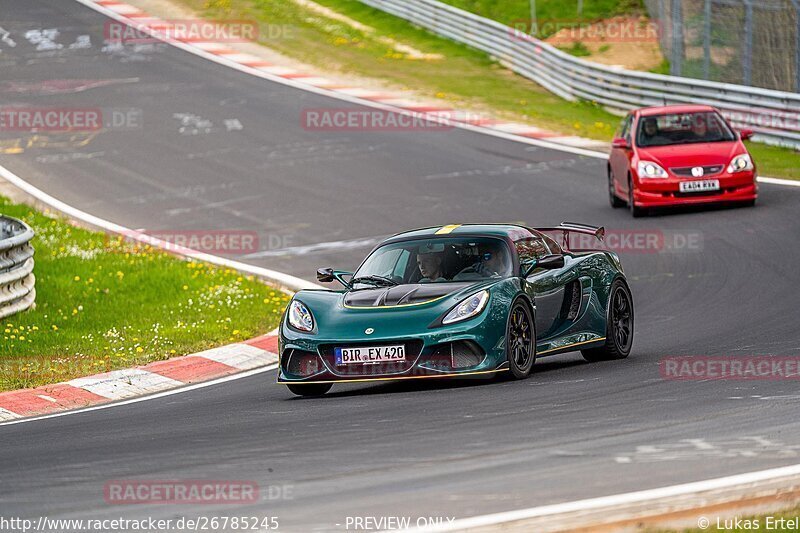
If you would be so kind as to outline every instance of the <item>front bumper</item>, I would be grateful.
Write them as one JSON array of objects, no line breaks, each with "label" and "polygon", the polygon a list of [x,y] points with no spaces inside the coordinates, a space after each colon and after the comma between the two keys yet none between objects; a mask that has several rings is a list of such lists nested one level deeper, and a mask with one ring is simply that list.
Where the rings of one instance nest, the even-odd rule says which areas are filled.
[{"label": "front bumper", "polygon": [[[473,327],[447,328],[426,332],[420,335],[404,337],[383,337],[364,341],[363,337],[349,339],[345,338],[319,338],[315,335],[302,335],[290,330],[282,329],[279,345],[280,359],[279,383],[289,384],[312,383],[333,383],[457,377],[483,375],[506,370],[505,359],[504,336],[491,336],[481,323]],[[406,360],[402,362],[386,363],[337,365],[334,353],[334,347],[377,346],[403,344],[405,348]]]},{"label": "front bumper", "polygon": [[[679,178],[672,176],[662,179],[639,179],[633,195],[634,203],[637,207],[653,207],[753,201],[757,198],[758,188],[755,179],[755,172],[750,171],[734,174],[723,174],[698,178]],[[720,183],[720,190],[696,193],[681,193],[679,184],[683,181],[693,181],[716,178]]]}]

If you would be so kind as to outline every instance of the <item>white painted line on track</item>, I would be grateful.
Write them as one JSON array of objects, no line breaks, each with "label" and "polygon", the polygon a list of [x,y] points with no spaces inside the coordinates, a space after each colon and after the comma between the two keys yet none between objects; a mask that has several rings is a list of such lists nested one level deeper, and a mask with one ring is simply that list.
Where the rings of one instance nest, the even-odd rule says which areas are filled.
[{"label": "white painted line on track", "polygon": [[791,186],[797,187],[800,186],[800,180],[793,180],[759,176],[757,179],[761,183],[766,183],[778,185]]},{"label": "white painted line on track", "polygon": [[[166,39],[143,26],[140,31],[148,32],[152,36],[189,53],[231,68],[284,85],[317,94],[367,107],[414,116],[421,113],[348,95],[340,91],[331,90],[304,83],[300,80],[289,79],[263,71],[264,67],[249,67],[228,59],[224,55],[220,56],[210,53],[183,42]],[[519,136],[484,127],[451,120],[445,118],[440,121],[461,129],[525,144],[598,159],[608,159],[608,153],[562,145],[548,141]],[[129,23],[130,19],[102,6],[96,4],[91,0],[75,0],[91,9],[123,23]],[[800,187],[800,181],[763,177],[758,177],[759,183]],[[427,118],[432,121],[437,121],[435,115],[427,114]]]},{"label": "white painted line on track", "polygon": [[160,398],[204,388],[219,384],[244,378],[278,369],[278,364],[274,364],[267,366],[258,368],[208,381],[185,386],[149,395],[129,399],[111,403],[100,404],[85,408],[65,411],[39,416],[18,419],[14,419],[0,423],[0,427],[8,425],[20,424],[53,418],[68,416],[94,411],[122,406]]},{"label": "white painted line on track", "polygon": [[482,527],[492,526],[530,519],[581,511],[601,510],[628,504],[645,503],[670,497],[685,496],[708,491],[733,488],[760,482],[773,481],[784,477],[788,478],[800,475],[800,464],[766,470],[659,488],[575,501],[491,514],[456,520],[450,523],[425,527],[424,529],[409,529],[405,531],[447,532],[467,530]]}]

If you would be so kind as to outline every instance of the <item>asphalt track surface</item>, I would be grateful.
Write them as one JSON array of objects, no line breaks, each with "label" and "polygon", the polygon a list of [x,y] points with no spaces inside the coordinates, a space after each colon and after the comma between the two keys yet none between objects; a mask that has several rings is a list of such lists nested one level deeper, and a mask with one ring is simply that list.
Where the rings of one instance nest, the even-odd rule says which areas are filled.
[{"label": "asphalt track surface", "polygon": [[[354,106],[240,73],[165,45],[128,57],[102,51],[104,17],[70,0],[4,0],[0,2],[0,25],[18,38],[14,48],[0,42],[0,105],[9,106],[140,108],[142,127],[102,132],[80,147],[53,134],[15,154],[0,154],[0,163],[41,189],[74,206],[128,227],[158,231],[219,229],[258,231],[262,253],[243,260],[310,279],[318,266],[354,267],[376,238],[413,227],[471,221],[517,221],[542,225],[571,220],[602,224],[612,231],[661,231],[700,239],[700,244],[680,250],[621,253],[636,303],[636,333],[633,355],[624,361],[587,365],[577,352],[539,361],[531,378],[521,382],[475,381],[338,386],[324,399],[299,400],[274,382],[273,372],[140,403],[0,428],[0,516],[93,518],[241,515],[278,516],[285,531],[342,530],[347,516],[469,516],[688,482],[800,462],[797,381],[674,381],[660,378],[658,361],[667,355],[799,355],[800,346],[796,309],[800,189],[763,184],[757,208],[695,210],[633,220],[625,210],[611,210],[605,195],[604,162],[458,130],[421,132],[312,132],[300,126],[303,109]],[[262,488],[290,486],[290,496],[243,506],[108,505],[102,496],[105,482],[116,479],[215,479],[256,481]],[[43,80],[115,80],[105,86],[57,93],[29,89]],[[62,50],[48,52],[19,37],[29,30],[59,28]],[[182,131],[178,113],[212,121],[211,131]],[[67,49],[82,34],[91,35],[91,49]],[[25,136],[5,131],[2,139]]]}]

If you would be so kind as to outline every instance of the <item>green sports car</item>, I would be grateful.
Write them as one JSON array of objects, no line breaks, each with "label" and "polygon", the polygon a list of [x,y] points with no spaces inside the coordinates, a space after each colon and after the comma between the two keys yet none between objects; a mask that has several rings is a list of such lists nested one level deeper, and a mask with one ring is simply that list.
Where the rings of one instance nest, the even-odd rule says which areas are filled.
[{"label": "green sports car", "polygon": [[604,229],[570,222],[554,227],[533,229],[517,225],[453,225],[416,230],[395,235],[376,247],[354,273],[322,269],[316,274],[320,282],[340,282],[341,290],[304,290],[297,293],[287,307],[280,328],[280,369],[278,381],[300,396],[319,396],[331,389],[333,383],[388,380],[438,378],[504,373],[521,380],[530,374],[536,358],[580,349],[585,359],[595,361],[628,357],[632,347],[634,318],[632,296],[617,254],[602,250],[569,250],[571,233],[590,234],[602,242]]}]

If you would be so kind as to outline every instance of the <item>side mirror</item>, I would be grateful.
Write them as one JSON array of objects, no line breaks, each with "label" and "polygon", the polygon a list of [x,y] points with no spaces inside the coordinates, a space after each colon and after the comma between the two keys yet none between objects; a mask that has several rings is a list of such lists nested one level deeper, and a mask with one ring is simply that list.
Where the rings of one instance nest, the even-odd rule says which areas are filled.
[{"label": "side mirror", "polygon": [[317,270],[317,279],[319,282],[326,283],[337,281],[347,288],[351,288],[351,284],[342,277],[345,276],[352,276],[353,272],[336,271],[331,268],[322,268]]},{"label": "side mirror", "polygon": [[334,272],[332,268],[322,268],[317,270],[317,279],[319,282],[326,283],[333,282],[335,279]]},{"label": "side mirror", "polygon": [[540,259],[537,263],[538,267],[550,270],[555,269],[563,268],[565,265],[565,257],[561,254],[552,254],[544,257]]},{"label": "side mirror", "polygon": [[563,254],[552,254],[543,257],[532,264],[527,269],[524,274],[525,279],[536,269],[540,268],[548,270],[552,270],[562,268],[565,266],[565,259]]},{"label": "side mirror", "polygon": [[612,142],[612,147],[615,148],[622,149],[626,149],[624,150],[630,149],[630,144],[627,139],[623,138],[615,138]]},{"label": "side mirror", "polygon": [[740,136],[742,140],[747,140],[751,138],[754,134],[754,131],[750,129],[741,129],[740,132]]}]

